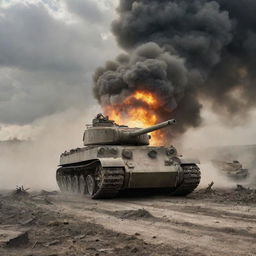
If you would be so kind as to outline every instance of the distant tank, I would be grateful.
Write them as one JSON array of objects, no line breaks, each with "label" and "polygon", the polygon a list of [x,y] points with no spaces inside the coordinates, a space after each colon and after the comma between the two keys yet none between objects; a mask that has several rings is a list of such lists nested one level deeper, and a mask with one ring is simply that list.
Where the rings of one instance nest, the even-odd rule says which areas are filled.
[{"label": "distant tank", "polygon": [[248,169],[243,168],[242,164],[239,161],[235,160],[232,162],[228,162],[216,160],[212,160],[213,165],[217,168],[225,175],[230,178],[234,180],[241,180],[247,178],[249,174]]},{"label": "distant tank", "polygon": [[62,154],[60,158],[60,167],[57,171],[56,176],[58,185],[61,191],[75,193],[86,194],[93,199],[108,198],[113,198],[122,190],[149,188],[167,188],[172,195],[184,196],[193,192],[200,182],[200,171],[197,165],[198,161],[186,160],[178,156],[177,151],[173,146],[163,147],[149,146],[150,136],[148,133],[175,124],[175,120],[170,120],[144,129],[136,128],[130,128],[126,126],[118,125],[115,122],[100,114],[93,120],[92,125],[87,125],[83,138],[84,147],[71,150]]}]

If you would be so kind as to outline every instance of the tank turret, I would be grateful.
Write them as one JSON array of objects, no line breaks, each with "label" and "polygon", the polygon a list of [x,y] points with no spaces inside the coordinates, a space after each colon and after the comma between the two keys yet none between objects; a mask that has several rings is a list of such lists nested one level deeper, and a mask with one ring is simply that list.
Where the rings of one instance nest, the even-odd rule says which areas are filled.
[{"label": "tank turret", "polygon": [[85,146],[90,145],[149,145],[150,136],[148,133],[158,130],[171,125],[175,124],[176,121],[174,119],[146,128],[142,129],[138,128],[130,128],[127,126],[117,125],[114,121],[110,120],[106,117],[99,113],[93,121],[92,125],[88,125],[84,133],[83,140]]}]

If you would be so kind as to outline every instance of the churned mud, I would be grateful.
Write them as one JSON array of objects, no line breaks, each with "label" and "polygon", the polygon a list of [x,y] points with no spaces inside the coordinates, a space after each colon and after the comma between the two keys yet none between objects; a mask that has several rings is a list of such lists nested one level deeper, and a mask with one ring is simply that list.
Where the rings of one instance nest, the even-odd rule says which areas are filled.
[{"label": "churned mud", "polygon": [[[213,255],[241,255],[256,256],[256,190],[239,187],[235,189],[223,190],[200,190],[185,198],[174,198],[167,195],[149,195],[139,194],[131,196],[122,196],[117,199],[96,201],[83,197],[62,194],[58,192],[51,192],[43,191],[39,193],[1,193],[0,198],[0,243],[0,256],[26,256],[83,255],[180,255],[188,256]],[[23,235],[24,240],[11,240],[16,233]],[[8,239],[12,241],[8,243]]]}]

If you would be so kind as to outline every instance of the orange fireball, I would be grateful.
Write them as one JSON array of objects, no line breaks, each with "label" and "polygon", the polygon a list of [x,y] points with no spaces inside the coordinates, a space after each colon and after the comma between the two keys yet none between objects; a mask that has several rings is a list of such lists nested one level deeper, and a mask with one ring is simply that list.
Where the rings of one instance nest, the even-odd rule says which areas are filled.
[{"label": "orange fireball", "polygon": [[[131,95],[126,98],[122,103],[104,107],[104,111],[106,115],[108,115],[110,119],[114,120],[117,124],[123,124],[127,125],[131,127],[137,127],[144,128],[153,125],[161,121],[158,118],[155,110],[160,107],[160,103],[156,95],[150,92],[146,91],[138,90]],[[164,138],[162,131],[156,131],[151,134],[152,138],[151,141],[151,145],[158,145],[163,144]]]}]

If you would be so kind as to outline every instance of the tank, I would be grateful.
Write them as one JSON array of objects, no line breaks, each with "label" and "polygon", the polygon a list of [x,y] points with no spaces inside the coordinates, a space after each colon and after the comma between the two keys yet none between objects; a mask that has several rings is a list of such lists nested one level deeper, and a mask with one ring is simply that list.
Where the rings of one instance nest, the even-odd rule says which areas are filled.
[{"label": "tank", "polygon": [[91,124],[86,126],[83,137],[83,141],[84,147],[70,150],[61,154],[59,167],[56,173],[56,177],[58,185],[61,191],[66,192],[86,195],[93,199],[110,198],[114,198],[121,190],[163,188],[170,192],[170,195],[185,196],[193,192],[200,183],[201,174],[198,165],[199,161],[186,159],[178,155],[176,148],[172,146],[150,146],[150,140],[151,136],[148,133],[174,125],[176,121],[173,119],[144,129],[136,128],[130,128],[127,126],[117,124],[113,121],[101,114],[98,114]]},{"label": "tank", "polygon": [[213,165],[219,170],[226,176],[231,179],[236,181],[237,180],[241,180],[245,179],[249,176],[249,172],[248,169],[243,168],[242,164],[237,160],[235,160],[232,162],[228,162],[216,160],[212,160]]}]

